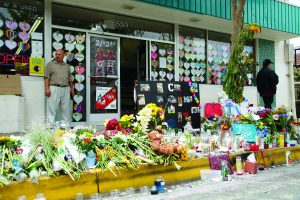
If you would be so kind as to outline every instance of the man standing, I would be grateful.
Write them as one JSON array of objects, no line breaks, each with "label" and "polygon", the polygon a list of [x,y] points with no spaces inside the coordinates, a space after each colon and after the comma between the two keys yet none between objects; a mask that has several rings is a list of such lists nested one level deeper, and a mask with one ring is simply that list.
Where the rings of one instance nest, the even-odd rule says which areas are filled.
[{"label": "man standing", "polygon": [[270,59],[265,59],[263,62],[263,68],[258,72],[257,77],[257,88],[260,95],[263,99],[265,107],[271,109],[271,104],[273,103],[273,99],[276,92],[276,86],[278,83],[278,76],[274,71],[270,69],[272,64],[273,64]]},{"label": "man standing", "polygon": [[60,105],[61,116],[61,120],[65,120],[66,122],[70,122],[70,92],[73,97],[74,95],[73,83],[71,77],[70,66],[66,63],[63,62],[64,54],[64,50],[60,49],[56,51],[55,60],[48,63],[45,70],[45,95],[47,98],[47,118],[50,123],[54,123],[57,110]]}]

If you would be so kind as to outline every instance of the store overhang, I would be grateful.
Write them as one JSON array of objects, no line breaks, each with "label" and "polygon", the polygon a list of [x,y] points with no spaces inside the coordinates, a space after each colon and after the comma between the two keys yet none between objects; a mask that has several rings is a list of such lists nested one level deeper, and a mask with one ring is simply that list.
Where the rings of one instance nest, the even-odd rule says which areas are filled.
[{"label": "store overhang", "polygon": [[[130,0],[84,0],[86,1],[78,0],[54,0],[53,2],[96,10],[100,10],[117,14],[126,15],[141,18],[152,20],[155,20],[168,23],[181,25],[214,31],[226,33],[230,34],[232,27],[232,21],[215,17],[188,12],[178,10],[154,5]],[[300,37],[300,35],[264,28],[262,28],[262,32],[259,36],[259,38],[277,41],[287,40],[293,38]]]}]

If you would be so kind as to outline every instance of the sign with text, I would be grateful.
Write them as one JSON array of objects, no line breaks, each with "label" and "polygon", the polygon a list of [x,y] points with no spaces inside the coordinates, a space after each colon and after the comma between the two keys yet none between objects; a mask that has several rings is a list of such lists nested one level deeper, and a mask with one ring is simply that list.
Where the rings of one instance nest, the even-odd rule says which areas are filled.
[{"label": "sign with text", "polygon": [[30,75],[39,76],[44,76],[44,58],[38,58],[30,57],[30,72],[29,70]]},{"label": "sign with text", "polygon": [[240,135],[244,138],[243,139],[249,142],[255,142],[255,138],[257,133],[255,126],[252,124],[232,124],[233,130],[234,135]]}]

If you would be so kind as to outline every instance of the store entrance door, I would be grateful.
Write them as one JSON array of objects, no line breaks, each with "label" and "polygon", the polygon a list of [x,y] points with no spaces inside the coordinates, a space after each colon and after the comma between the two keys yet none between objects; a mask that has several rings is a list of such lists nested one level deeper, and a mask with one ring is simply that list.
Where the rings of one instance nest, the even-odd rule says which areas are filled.
[{"label": "store entrance door", "polygon": [[134,39],[124,38],[120,38],[120,76],[121,88],[120,92],[121,98],[121,116],[125,114],[135,114],[137,111],[136,105],[134,99],[134,84],[136,80],[146,80],[147,74],[147,41]]}]

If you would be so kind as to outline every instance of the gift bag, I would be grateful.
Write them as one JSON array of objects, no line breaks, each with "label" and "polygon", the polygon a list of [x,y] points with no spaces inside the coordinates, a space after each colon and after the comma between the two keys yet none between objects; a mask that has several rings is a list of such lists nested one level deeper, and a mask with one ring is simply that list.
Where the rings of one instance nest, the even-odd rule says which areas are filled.
[{"label": "gift bag", "polygon": [[210,154],[209,157],[210,164],[210,168],[213,170],[220,170],[222,169],[221,162],[222,160],[226,160],[227,162],[228,169],[231,170],[231,166],[229,156],[229,154]]}]

